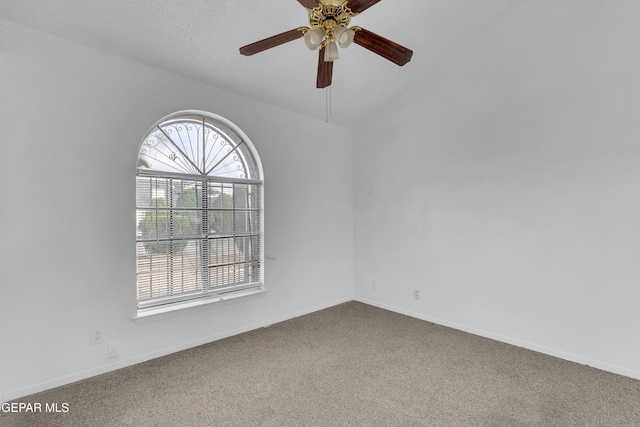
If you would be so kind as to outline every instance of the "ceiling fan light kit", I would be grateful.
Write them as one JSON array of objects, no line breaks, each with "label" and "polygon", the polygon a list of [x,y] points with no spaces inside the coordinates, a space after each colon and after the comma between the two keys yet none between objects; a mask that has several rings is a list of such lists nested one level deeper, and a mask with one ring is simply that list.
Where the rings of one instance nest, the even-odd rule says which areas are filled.
[{"label": "ceiling fan light kit", "polygon": [[[308,10],[310,29],[305,28],[303,31],[306,41],[308,35],[315,42],[319,37],[320,41],[318,48],[326,47],[324,58],[325,62],[332,62],[339,57],[337,48],[336,39],[341,48],[345,48],[349,46],[353,40],[354,29],[347,29],[352,16],[357,15],[348,8],[347,1],[341,0],[326,0],[321,2],[318,6]],[[307,43],[307,46],[315,50],[315,43]]]},{"label": "ceiling fan light kit", "polygon": [[348,29],[344,27],[340,26],[334,29],[333,34],[334,32],[334,37],[336,41],[341,48],[345,48],[349,46],[353,41],[355,34],[355,29]]},{"label": "ceiling fan light kit", "polygon": [[348,27],[352,18],[382,0],[298,0],[298,2],[308,10],[309,27],[301,27],[270,37],[240,48],[240,53],[249,56],[294,40],[304,36],[305,45],[311,50],[319,50],[318,65],[317,88],[323,88],[331,86],[333,62],[339,58],[338,47],[346,48],[353,43],[357,44],[401,66],[409,62],[413,54],[411,50],[360,27]]},{"label": "ceiling fan light kit", "polygon": [[318,28],[311,30],[305,28],[303,30],[305,42],[307,46],[311,50],[315,50],[319,48],[322,43],[325,36],[324,29]]}]

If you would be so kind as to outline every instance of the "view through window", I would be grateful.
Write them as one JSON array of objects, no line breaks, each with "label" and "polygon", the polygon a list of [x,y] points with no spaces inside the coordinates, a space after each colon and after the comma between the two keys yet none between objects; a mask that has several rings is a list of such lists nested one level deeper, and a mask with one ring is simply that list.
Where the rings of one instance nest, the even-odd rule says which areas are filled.
[{"label": "view through window", "polygon": [[153,127],[145,137],[139,150],[136,183],[137,300],[139,309],[178,304],[198,299],[223,299],[230,296],[246,295],[263,289],[262,270],[262,175],[260,161],[251,142],[237,127],[219,116],[200,112],[182,112],[165,118]]}]

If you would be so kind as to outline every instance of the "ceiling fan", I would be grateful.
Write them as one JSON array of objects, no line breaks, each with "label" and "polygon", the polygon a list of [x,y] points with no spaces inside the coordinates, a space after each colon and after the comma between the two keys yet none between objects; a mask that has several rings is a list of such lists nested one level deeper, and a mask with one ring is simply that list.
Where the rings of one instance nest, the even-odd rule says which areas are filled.
[{"label": "ceiling fan", "polygon": [[324,88],[330,86],[332,82],[333,64],[334,60],[338,59],[338,45],[342,48],[348,47],[352,42],[365,48],[400,66],[404,65],[410,61],[413,54],[411,50],[365,29],[356,26],[348,28],[351,18],[357,15],[381,0],[296,0],[308,10],[310,27],[299,27],[250,44],[240,48],[240,53],[249,56],[297,39],[303,37],[308,48],[312,50],[319,49],[318,68],[316,88]]}]

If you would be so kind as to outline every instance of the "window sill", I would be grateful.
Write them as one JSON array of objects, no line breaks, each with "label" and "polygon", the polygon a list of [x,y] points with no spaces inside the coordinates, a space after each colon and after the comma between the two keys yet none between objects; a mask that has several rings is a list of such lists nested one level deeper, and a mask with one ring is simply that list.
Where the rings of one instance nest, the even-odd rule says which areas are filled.
[{"label": "window sill", "polygon": [[239,298],[244,298],[264,293],[267,291],[262,287],[216,296],[177,303],[169,304],[164,306],[141,309],[132,316],[132,320],[137,324],[143,324],[155,321],[188,314],[209,308],[214,304],[223,304],[226,302],[237,300]]}]

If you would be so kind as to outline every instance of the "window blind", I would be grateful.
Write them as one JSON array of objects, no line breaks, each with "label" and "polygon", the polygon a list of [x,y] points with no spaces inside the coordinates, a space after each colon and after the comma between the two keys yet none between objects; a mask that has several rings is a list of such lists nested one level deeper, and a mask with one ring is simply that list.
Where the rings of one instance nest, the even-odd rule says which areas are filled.
[{"label": "window blind", "polygon": [[[170,127],[161,124],[146,138],[140,153],[138,173],[136,179],[136,235],[137,297],[139,309],[153,307],[201,298],[213,298],[221,295],[262,287],[261,218],[262,182],[249,174],[257,169],[249,151],[238,148],[243,144],[213,126],[213,124],[190,115],[185,122],[173,119]],[[170,164],[173,151],[180,152],[174,159],[176,164]]]}]

